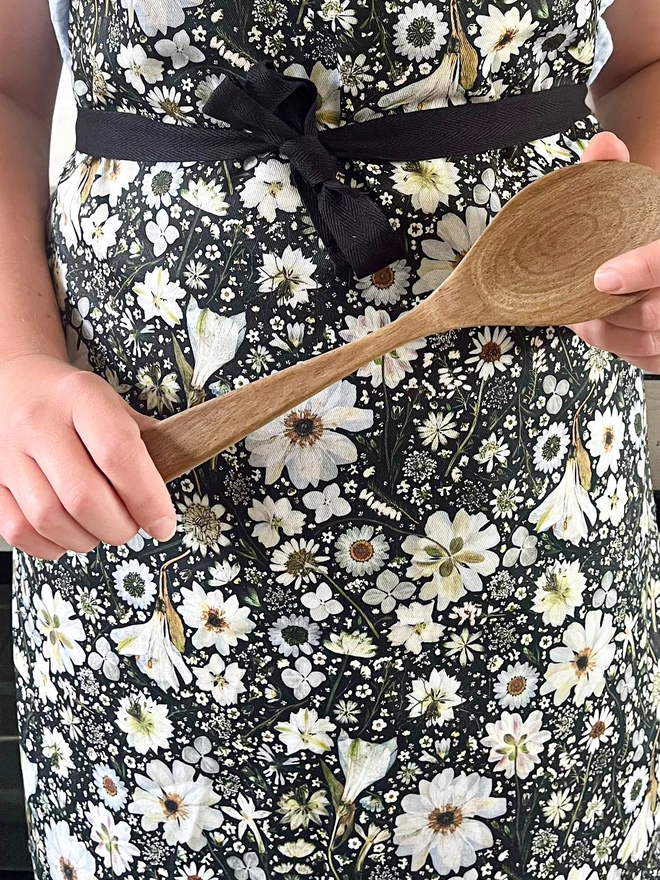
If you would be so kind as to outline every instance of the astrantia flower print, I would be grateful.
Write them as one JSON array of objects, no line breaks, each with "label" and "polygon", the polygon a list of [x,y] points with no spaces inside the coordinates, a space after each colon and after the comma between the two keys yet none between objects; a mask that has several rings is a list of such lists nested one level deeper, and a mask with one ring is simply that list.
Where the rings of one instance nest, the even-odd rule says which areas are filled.
[{"label": "astrantia flower print", "polygon": [[[494,326],[431,335],[386,353],[168,485],[177,515],[177,534],[161,543],[142,530],[121,548],[102,544],[88,554],[68,553],[55,563],[15,553],[14,634],[21,755],[37,880],[660,880],[657,750],[660,738],[660,557],[648,458],[642,372],[562,328]],[[136,411],[161,419],[386,327],[449,277],[500,210],[528,181],[577,161],[599,123],[588,114],[565,131],[499,150],[391,163],[339,160],[340,179],[373,198],[406,242],[405,256],[363,278],[340,280],[302,202],[286,157],[270,152],[241,161],[131,161],[72,153],[52,196],[47,248],[70,361],[103,377]],[[203,113],[216,85],[264,60],[319,92],[312,114],[320,130],[469,103],[492,102],[589,78],[598,16],[597,0],[393,0],[373,5],[347,0],[171,0],[73,0],[70,31],[75,95],[82,106],[145,115],[164,124],[222,132],[229,125]]]}]

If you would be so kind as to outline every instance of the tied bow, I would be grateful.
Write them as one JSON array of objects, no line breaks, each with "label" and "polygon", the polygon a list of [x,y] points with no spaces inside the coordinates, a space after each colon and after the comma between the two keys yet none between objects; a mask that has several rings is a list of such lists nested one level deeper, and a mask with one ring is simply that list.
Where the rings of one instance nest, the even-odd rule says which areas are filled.
[{"label": "tied bow", "polygon": [[239,159],[275,151],[290,161],[291,175],[310,217],[338,272],[346,278],[351,270],[358,278],[373,274],[406,254],[403,239],[391,226],[385,215],[366,193],[339,181],[337,158],[321,142],[316,124],[317,89],[311,80],[286,76],[276,71],[267,60],[252,67],[243,81],[228,76],[214,89],[203,108],[204,113],[228,123],[232,129],[233,158]]}]

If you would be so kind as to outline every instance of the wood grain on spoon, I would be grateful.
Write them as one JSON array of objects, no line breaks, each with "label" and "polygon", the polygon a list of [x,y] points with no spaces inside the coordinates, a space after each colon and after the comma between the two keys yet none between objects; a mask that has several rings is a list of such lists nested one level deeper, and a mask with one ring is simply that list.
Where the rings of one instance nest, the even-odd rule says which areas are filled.
[{"label": "wood grain on spoon", "polygon": [[416,339],[450,330],[488,325],[546,326],[571,324],[607,316],[644,296],[646,292],[624,295],[604,294],[593,287],[593,273],[604,261],[660,238],[660,173],[639,164],[605,161],[576,164],[552,172],[525,187],[503,207],[445,282],[416,307],[374,333],[188,409],[143,430],[142,437],[165,482],[174,479],[368,363]]}]

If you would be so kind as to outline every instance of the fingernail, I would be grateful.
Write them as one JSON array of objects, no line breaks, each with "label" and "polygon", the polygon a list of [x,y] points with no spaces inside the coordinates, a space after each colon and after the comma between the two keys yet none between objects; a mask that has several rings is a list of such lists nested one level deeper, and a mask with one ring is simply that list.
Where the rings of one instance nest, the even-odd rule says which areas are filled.
[{"label": "fingernail", "polygon": [[154,538],[161,541],[166,541],[173,537],[176,531],[176,521],[174,521],[168,517],[158,519],[147,528],[147,532]]},{"label": "fingernail", "polygon": [[596,288],[603,292],[617,292],[623,288],[623,279],[621,274],[616,268],[601,268],[596,271],[594,280]]}]

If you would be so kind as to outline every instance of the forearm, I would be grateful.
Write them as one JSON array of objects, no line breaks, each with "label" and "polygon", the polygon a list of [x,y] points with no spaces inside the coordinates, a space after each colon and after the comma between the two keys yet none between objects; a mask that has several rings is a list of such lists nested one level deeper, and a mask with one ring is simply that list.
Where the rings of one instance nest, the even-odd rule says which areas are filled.
[{"label": "forearm", "polygon": [[630,151],[632,161],[652,167],[660,171],[660,60],[644,68],[631,76],[616,87],[594,101],[595,113],[602,127],[613,132],[624,141]]},{"label": "forearm", "polygon": [[31,353],[44,354],[67,360],[63,332],[46,256],[46,222],[49,199],[48,168],[50,123],[0,92],[0,253],[0,361]]}]

